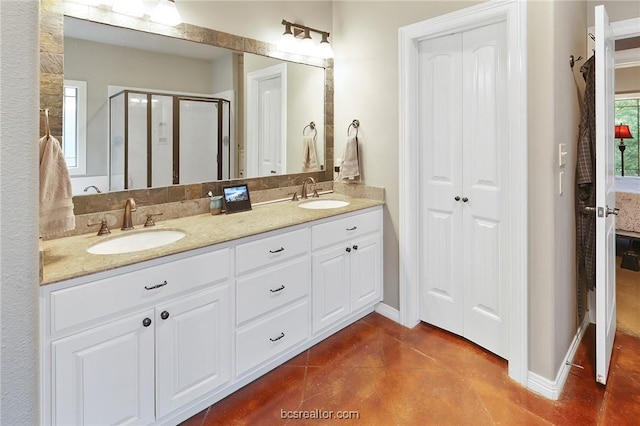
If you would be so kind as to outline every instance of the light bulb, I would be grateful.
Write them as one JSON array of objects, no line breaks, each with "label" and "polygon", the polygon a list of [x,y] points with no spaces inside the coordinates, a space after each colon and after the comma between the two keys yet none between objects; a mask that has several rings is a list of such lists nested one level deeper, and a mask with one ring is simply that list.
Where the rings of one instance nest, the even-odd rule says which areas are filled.
[{"label": "light bulb", "polygon": [[150,17],[151,20],[158,23],[170,26],[175,26],[181,23],[182,21],[181,17],[173,0],[160,0]]},{"label": "light bulb", "polygon": [[329,42],[328,41],[328,33],[323,33],[322,35],[322,39],[318,47],[318,55],[325,59],[333,58],[334,56],[333,50]]}]

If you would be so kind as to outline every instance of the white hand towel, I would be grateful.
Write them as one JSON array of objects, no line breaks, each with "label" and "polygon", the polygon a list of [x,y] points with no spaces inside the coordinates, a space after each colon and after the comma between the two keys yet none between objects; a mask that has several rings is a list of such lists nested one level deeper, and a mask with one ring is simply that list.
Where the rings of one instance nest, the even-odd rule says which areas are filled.
[{"label": "white hand towel", "polygon": [[319,166],[318,166],[316,150],[315,142],[314,138],[306,135],[303,139],[303,157],[302,172],[308,172],[319,171]]},{"label": "white hand towel", "polygon": [[50,136],[45,136],[39,140],[40,162],[40,233],[42,237],[48,237],[52,235],[75,229],[75,217],[73,212],[72,189],[68,170],[60,144],[57,139]]},{"label": "white hand towel", "polygon": [[359,169],[358,148],[358,140],[356,136],[350,136],[347,140],[341,166],[340,173],[342,179],[348,179],[352,180],[360,175]]}]

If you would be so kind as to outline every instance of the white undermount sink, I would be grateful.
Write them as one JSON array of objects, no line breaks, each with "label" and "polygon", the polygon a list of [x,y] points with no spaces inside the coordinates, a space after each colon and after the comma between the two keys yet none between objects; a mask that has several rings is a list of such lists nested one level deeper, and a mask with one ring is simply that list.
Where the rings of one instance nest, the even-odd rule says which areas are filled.
[{"label": "white undermount sink", "polygon": [[330,199],[316,199],[314,200],[306,201],[299,204],[298,203],[298,207],[306,209],[330,209],[343,207],[349,205],[350,203],[346,201]]},{"label": "white undermount sink", "polygon": [[120,254],[141,251],[158,247],[173,243],[181,239],[185,236],[184,232],[176,230],[150,230],[121,235],[95,244],[87,249],[87,252],[94,254]]}]

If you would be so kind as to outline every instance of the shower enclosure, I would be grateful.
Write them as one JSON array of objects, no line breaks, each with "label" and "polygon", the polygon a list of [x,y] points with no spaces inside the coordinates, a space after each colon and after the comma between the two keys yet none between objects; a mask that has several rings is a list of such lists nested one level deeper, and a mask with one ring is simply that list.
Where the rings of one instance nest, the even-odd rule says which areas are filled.
[{"label": "shower enclosure", "polygon": [[234,172],[234,148],[230,138],[231,120],[230,101],[220,98],[176,95],[129,90],[123,90],[109,98],[110,164],[110,190],[138,189],[230,179]]}]

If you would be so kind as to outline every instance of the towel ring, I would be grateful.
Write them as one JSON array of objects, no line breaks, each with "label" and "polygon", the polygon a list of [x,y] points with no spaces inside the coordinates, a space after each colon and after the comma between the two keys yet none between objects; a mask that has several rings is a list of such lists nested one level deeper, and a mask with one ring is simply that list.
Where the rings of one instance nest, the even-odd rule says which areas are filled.
[{"label": "towel ring", "polygon": [[347,132],[347,136],[350,136],[351,127],[353,127],[356,129],[356,133],[355,135],[357,138],[358,132],[358,128],[359,130],[360,123],[358,119],[354,119],[350,124],[348,127]]},{"label": "towel ring", "polygon": [[316,125],[312,120],[308,125],[303,128],[303,136],[306,136],[305,132],[308,127],[309,129],[314,131],[314,137],[313,135],[314,141],[317,136],[317,132]]}]

